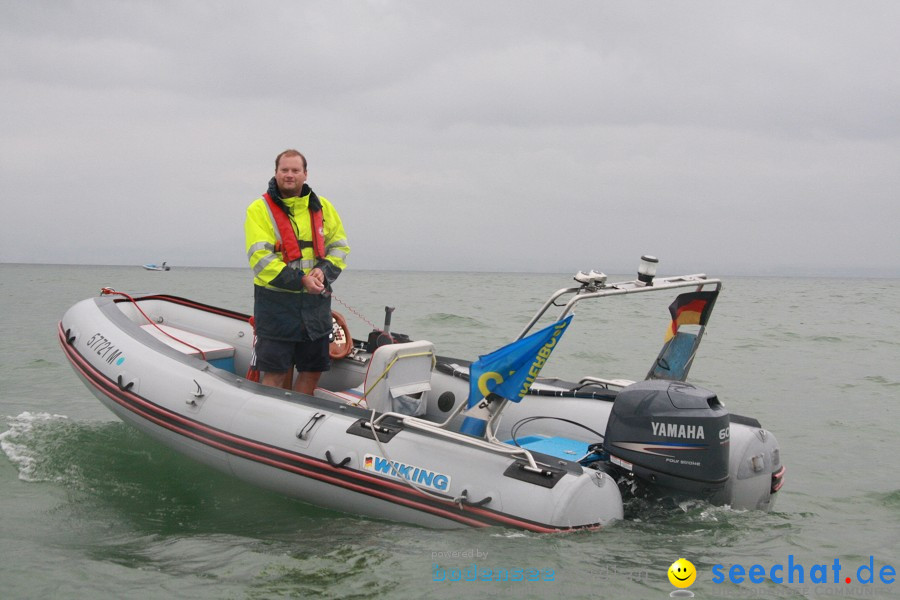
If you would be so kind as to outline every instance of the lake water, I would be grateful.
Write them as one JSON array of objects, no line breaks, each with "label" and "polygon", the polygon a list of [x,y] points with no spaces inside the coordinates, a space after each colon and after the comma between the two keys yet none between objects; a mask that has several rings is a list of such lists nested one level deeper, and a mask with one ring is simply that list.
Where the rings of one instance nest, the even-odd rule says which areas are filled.
[{"label": "lake water", "polygon": [[[139,267],[0,265],[0,399],[2,406],[0,473],[0,598],[194,598],[198,599],[329,598],[667,598],[675,589],[666,577],[669,566],[681,556],[695,564],[698,575],[690,590],[696,598],[899,598],[900,582],[885,583],[900,565],[900,445],[897,434],[900,393],[900,279],[727,278],[689,379],[716,391],[730,411],[757,418],[778,437],[788,476],[772,513],[742,512],[697,503],[679,507],[631,506],[626,520],[599,532],[543,535],[500,529],[437,531],[343,515],[266,493],[192,462],[124,426],[78,380],[58,347],[55,325],[68,307],[108,286],[127,292],[165,292],[244,312],[252,310],[252,286],[247,269],[174,268],[168,272],[148,272]],[[440,354],[473,359],[512,340],[551,291],[570,285],[571,275],[363,272],[348,270],[334,288],[353,335],[363,337],[383,320],[385,305],[395,306],[391,329],[434,342]],[[607,299],[581,309],[542,374],[576,378],[587,375],[642,379],[661,345],[672,296],[653,294]],[[472,569],[537,570],[542,581],[464,581]]]}]

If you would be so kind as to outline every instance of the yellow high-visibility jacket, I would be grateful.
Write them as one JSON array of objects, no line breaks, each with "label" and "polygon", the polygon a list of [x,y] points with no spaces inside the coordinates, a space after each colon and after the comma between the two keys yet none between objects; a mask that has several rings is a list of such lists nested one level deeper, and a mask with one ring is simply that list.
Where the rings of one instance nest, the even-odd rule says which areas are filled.
[{"label": "yellow high-visibility jacket", "polygon": [[[260,197],[248,206],[245,222],[246,253],[254,276],[254,312],[257,336],[266,338],[293,341],[314,340],[330,333],[332,328],[330,294],[314,295],[306,292],[300,279],[316,266],[323,271],[328,288],[346,267],[346,260],[350,249],[340,216],[332,204],[325,198],[318,197],[321,206],[326,257],[317,259],[311,246],[312,236],[309,209],[311,190],[305,185],[300,196],[279,199],[286,206],[302,251],[301,259],[293,264],[286,264],[281,253],[275,250],[280,237],[265,200]],[[279,195],[273,179],[270,183],[269,194],[274,198]]]}]

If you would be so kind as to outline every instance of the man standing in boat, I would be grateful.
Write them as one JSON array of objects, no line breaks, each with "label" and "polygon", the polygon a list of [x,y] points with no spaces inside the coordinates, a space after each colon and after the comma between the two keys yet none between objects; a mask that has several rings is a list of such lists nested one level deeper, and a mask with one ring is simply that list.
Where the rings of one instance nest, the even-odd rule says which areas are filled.
[{"label": "man standing in boat", "polygon": [[298,392],[312,394],[322,373],[330,368],[329,346],[332,329],[330,286],[346,266],[345,260],[350,250],[339,214],[327,199],[318,197],[307,184],[307,160],[299,151],[290,149],[277,155],[275,174],[269,183],[267,193],[250,204],[247,210],[245,224],[246,251],[254,276],[254,315],[257,340],[256,349],[258,370],[263,372],[262,384],[289,388],[294,366],[300,372],[293,387]]}]

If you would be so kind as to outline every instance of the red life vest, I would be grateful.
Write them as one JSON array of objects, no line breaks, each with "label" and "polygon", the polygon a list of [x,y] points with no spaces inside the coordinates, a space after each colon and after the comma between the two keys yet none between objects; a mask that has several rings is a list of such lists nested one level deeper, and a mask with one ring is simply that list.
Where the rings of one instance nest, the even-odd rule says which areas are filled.
[{"label": "red life vest", "polygon": [[[288,263],[301,259],[301,245],[297,238],[289,216],[284,210],[273,201],[269,194],[265,193],[263,197],[268,204],[269,210],[275,221],[275,225],[280,235],[281,242],[276,244],[275,251],[282,253],[284,262]],[[322,210],[315,211],[310,208],[309,210],[312,234],[312,240],[311,244],[316,258],[321,259],[325,257],[325,249]]]}]

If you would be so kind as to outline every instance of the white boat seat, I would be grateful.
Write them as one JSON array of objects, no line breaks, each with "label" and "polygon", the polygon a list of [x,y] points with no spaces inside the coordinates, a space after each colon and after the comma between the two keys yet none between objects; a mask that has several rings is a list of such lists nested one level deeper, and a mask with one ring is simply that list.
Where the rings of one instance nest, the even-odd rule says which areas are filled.
[{"label": "white boat seat", "polygon": [[186,355],[202,358],[200,351],[208,362],[214,366],[235,373],[234,356],[235,351],[234,347],[224,342],[166,325],[145,324],[140,327],[158,340],[170,347]]},{"label": "white boat seat", "polygon": [[376,349],[370,361],[363,385],[366,406],[379,412],[396,412],[412,416],[420,416],[426,413],[426,394],[431,388],[431,375],[436,361],[433,343],[424,340],[411,342],[385,345]]}]

